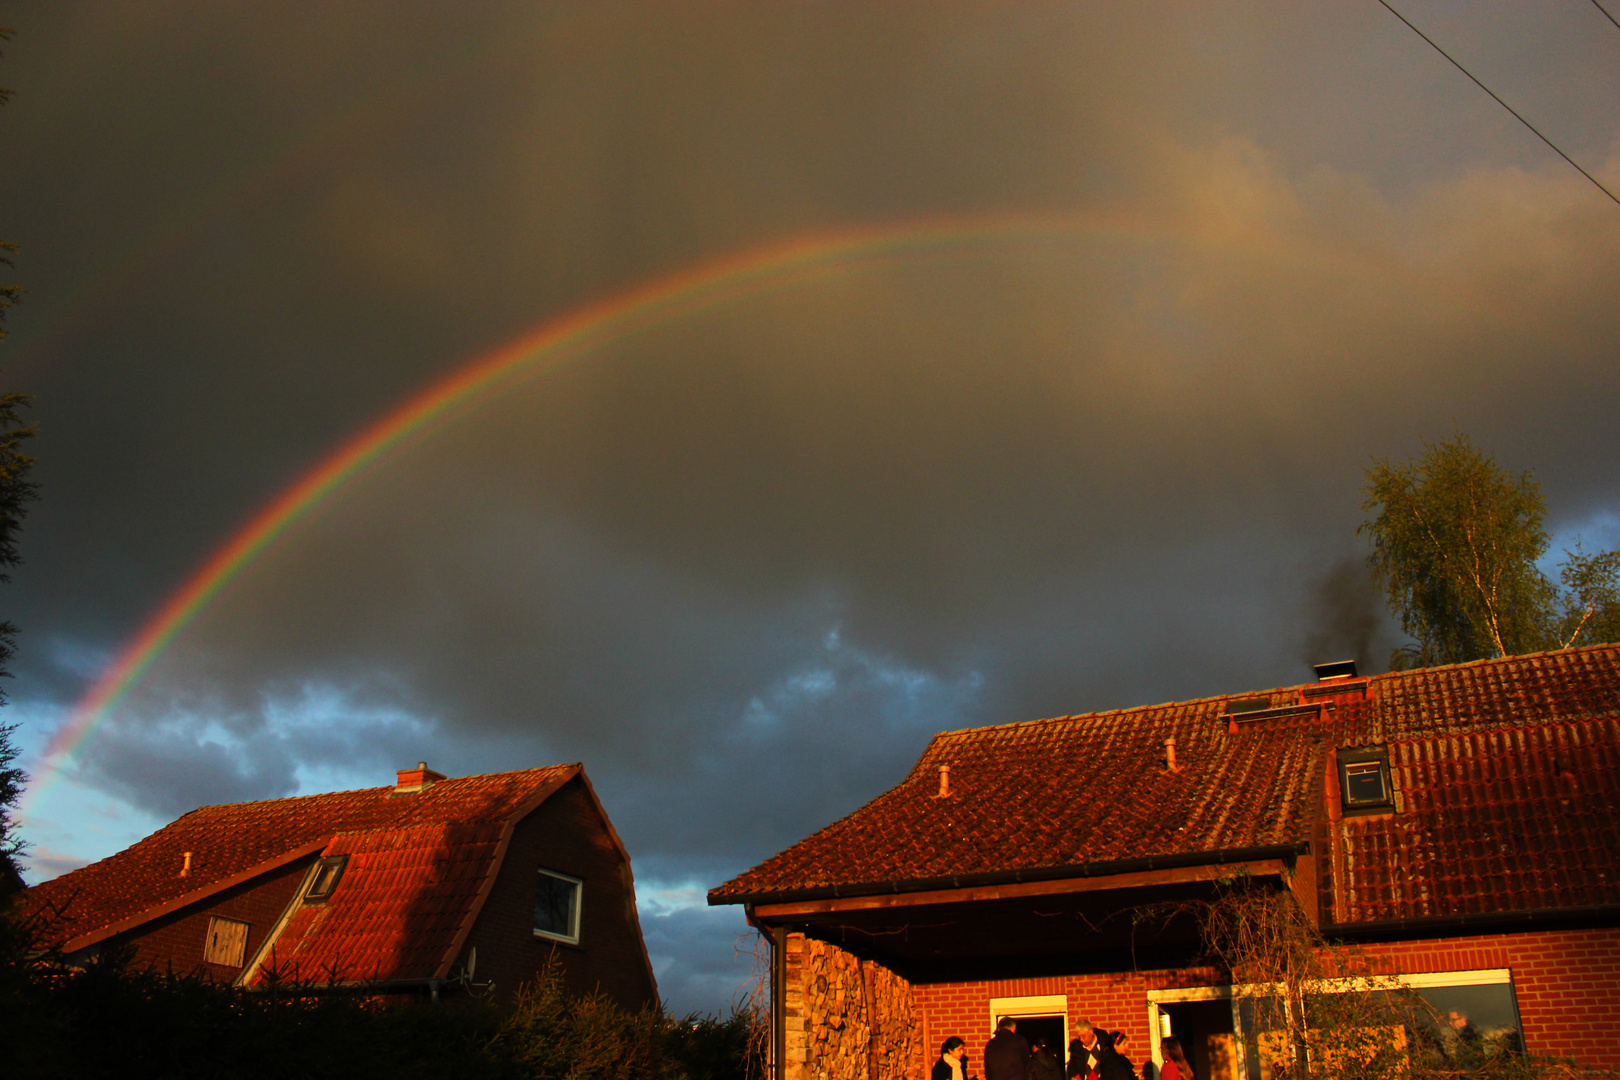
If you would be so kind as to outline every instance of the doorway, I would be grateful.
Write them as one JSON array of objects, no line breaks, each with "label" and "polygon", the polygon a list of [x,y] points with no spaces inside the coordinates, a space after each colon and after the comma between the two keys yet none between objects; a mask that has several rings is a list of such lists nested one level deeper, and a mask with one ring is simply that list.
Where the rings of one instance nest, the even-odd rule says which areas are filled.
[{"label": "doorway", "polygon": [[1060,1068],[1066,1065],[1067,1057],[1067,1049],[1065,1041],[1066,1018],[1061,1016],[1042,1015],[1040,1016],[1013,1016],[1017,1024],[1017,1033],[1025,1038],[1033,1050],[1038,1040],[1044,1041]]},{"label": "doorway", "polygon": [[1067,996],[1062,995],[1040,996],[991,999],[988,1020],[989,1031],[993,1034],[1000,1017],[1010,1017],[1017,1022],[1017,1031],[1032,1047],[1038,1039],[1044,1039],[1060,1068],[1067,1063],[1068,1014]]},{"label": "doorway", "polygon": [[1160,1019],[1159,1037],[1176,1037],[1180,1043],[1197,1080],[1239,1080],[1231,1001],[1217,999],[1158,1003]]}]

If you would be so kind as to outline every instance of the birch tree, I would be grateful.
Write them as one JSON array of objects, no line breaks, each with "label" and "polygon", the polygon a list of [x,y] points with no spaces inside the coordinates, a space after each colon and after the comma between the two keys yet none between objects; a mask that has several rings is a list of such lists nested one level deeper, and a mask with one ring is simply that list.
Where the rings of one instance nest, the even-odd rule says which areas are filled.
[{"label": "birch tree", "polygon": [[1562,588],[1540,571],[1537,564],[1549,547],[1544,499],[1532,473],[1509,473],[1460,433],[1448,441],[1429,445],[1419,461],[1402,463],[1377,461],[1368,469],[1363,509],[1372,516],[1357,530],[1373,543],[1369,563],[1392,611],[1414,643],[1395,650],[1390,666],[1398,669],[1462,662],[1616,639],[1620,631],[1620,552],[1568,553],[1561,572]]}]

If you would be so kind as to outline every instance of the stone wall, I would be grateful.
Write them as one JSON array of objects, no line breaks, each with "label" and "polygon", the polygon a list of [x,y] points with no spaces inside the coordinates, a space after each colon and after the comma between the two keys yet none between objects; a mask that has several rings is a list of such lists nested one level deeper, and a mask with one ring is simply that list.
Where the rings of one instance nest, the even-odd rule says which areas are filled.
[{"label": "stone wall", "polygon": [[879,963],[861,960],[837,946],[791,933],[786,941],[785,976],[786,1080],[920,1080],[918,1063],[922,1060],[916,1007],[910,984]]}]

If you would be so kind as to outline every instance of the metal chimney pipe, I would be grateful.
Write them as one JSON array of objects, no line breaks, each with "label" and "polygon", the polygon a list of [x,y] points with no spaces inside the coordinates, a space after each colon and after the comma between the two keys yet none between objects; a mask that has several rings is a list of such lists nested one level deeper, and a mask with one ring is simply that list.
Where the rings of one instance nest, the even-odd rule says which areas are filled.
[{"label": "metal chimney pipe", "polygon": [[184,877],[188,876],[191,868],[192,858],[192,852],[186,850],[183,854],[183,865],[179,876]]},{"label": "metal chimney pipe", "polygon": [[949,778],[950,770],[950,766],[946,765],[941,765],[939,772],[939,788],[936,798],[944,798],[950,796]]},{"label": "metal chimney pipe", "polygon": [[1168,771],[1175,773],[1181,770],[1176,760],[1175,749],[1175,741],[1174,737],[1165,739],[1166,764]]}]

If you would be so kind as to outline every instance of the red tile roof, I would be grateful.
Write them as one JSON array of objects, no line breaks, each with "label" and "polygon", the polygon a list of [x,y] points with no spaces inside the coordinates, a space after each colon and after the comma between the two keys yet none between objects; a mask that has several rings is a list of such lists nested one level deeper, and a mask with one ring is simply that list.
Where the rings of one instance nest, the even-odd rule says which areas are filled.
[{"label": "red tile roof", "polygon": [[[1185,861],[1243,849],[1304,845],[1325,813],[1324,781],[1335,748],[1379,744],[1389,747],[1399,805],[1394,816],[1344,818],[1338,839],[1352,854],[1341,866],[1345,921],[1620,903],[1620,645],[1609,645],[1377,676],[1333,687],[1319,684],[940,734],[903,782],[858,810],[711,892],[712,904],[820,893],[937,887],[939,879],[985,875],[1101,872],[1104,864],[1146,860]],[[1227,704],[1243,697],[1265,697],[1271,709],[1228,718]],[[1174,737],[1180,773],[1164,767],[1164,741]],[[937,798],[939,766],[950,765],[951,797]]]},{"label": "red tile roof", "polygon": [[1612,717],[1575,722],[1529,723],[1389,743],[1392,771],[1400,802],[1396,815],[1345,818],[1333,840],[1342,852],[1343,897],[1339,921],[1360,922],[1620,903],[1620,724]]},{"label": "red tile roof", "polygon": [[[56,907],[65,911],[54,936],[66,951],[77,950],[283,864],[317,854],[349,856],[340,884],[327,904],[297,908],[276,941],[276,966],[295,968],[299,977],[324,981],[328,972],[338,972],[340,981],[437,977],[455,957],[448,955],[470,925],[496,870],[510,826],[582,770],[576,764],[440,781],[422,792],[399,794],[391,787],[199,808],[120,853],[27,890],[32,910]],[[191,852],[190,873],[180,876],[185,852]]]}]

